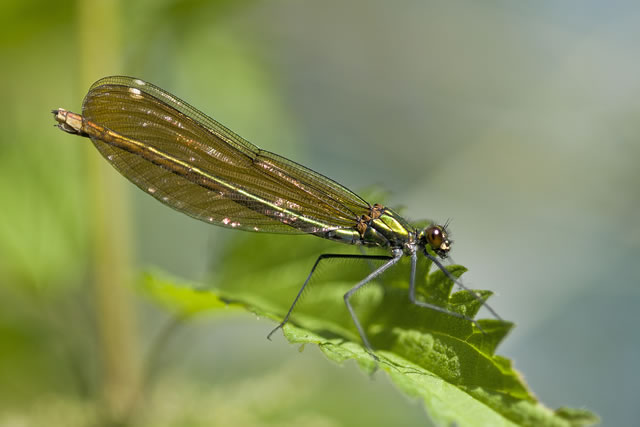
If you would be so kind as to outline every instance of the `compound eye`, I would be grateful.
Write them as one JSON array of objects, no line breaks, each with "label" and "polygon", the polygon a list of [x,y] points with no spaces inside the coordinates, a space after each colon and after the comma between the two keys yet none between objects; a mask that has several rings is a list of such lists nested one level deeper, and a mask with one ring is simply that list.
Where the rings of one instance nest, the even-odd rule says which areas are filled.
[{"label": "compound eye", "polygon": [[426,229],[426,237],[428,242],[432,248],[436,249],[440,248],[445,238],[442,229],[438,226],[432,226]]}]

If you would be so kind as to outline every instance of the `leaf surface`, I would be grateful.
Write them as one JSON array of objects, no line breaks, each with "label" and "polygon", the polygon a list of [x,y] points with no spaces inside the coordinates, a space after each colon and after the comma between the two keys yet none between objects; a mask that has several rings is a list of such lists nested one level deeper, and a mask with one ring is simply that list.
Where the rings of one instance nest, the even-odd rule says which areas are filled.
[{"label": "leaf surface", "polygon": [[[598,421],[591,412],[564,408],[554,412],[539,403],[508,359],[494,353],[514,324],[490,319],[479,319],[482,332],[470,322],[443,313],[413,305],[408,300],[409,261],[403,260],[376,282],[366,286],[353,297],[353,305],[380,359],[379,369],[388,373],[396,385],[408,395],[422,399],[429,416],[438,424],[502,426],[507,425],[566,426],[589,425]],[[218,264],[212,287],[197,291],[156,274],[147,274],[143,283],[148,294],[166,306],[192,313],[222,308],[226,302],[279,322],[284,316],[318,255],[342,249],[345,254],[350,249],[315,238],[246,234],[235,241]],[[364,347],[343,302],[343,294],[375,267],[375,263],[337,260],[320,266],[284,330],[284,335],[292,344],[316,344],[329,359],[339,363],[353,358],[365,372],[372,372],[377,366]],[[416,277],[419,298],[473,318],[481,307],[480,302],[467,291],[451,292],[454,284],[440,271],[429,272],[431,263],[422,256]],[[448,266],[449,271],[458,278],[467,270],[461,266]],[[482,299],[490,298],[491,291],[477,291]]]}]

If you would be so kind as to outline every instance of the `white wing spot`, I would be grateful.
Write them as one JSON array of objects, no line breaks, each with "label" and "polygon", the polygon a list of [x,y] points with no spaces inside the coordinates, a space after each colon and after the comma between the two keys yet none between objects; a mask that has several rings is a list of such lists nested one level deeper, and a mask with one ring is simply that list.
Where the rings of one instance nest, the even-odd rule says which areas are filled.
[{"label": "white wing spot", "polygon": [[141,93],[142,93],[139,89],[135,88],[129,88],[128,90],[130,94],[131,97],[135,99],[141,99],[142,97]]}]

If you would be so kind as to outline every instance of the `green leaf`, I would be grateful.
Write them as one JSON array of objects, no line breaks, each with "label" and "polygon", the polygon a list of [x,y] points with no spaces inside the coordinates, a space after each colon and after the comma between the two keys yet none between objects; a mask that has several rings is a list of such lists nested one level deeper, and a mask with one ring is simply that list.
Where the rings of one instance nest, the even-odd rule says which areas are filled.
[{"label": "green leaf", "polygon": [[[379,369],[386,372],[404,393],[422,399],[430,417],[438,424],[477,425],[546,425],[561,426],[584,425],[598,421],[590,412],[564,409],[554,412],[539,403],[508,359],[494,354],[497,347],[513,327],[512,323],[488,319],[479,320],[481,331],[470,322],[439,312],[415,306],[408,301],[409,260],[403,260],[376,282],[366,286],[352,298],[353,305],[380,359]],[[352,249],[311,237],[241,234],[219,262],[210,292],[196,291],[190,293],[178,284],[175,304],[182,310],[197,311],[208,306],[219,308],[222,301],[232,301],[261,316],[281,321],[319,254],[340,250],[344,253]],[[374,263],[338,260],[319,267],[283,332],[291,343],[317,345],[329,359],[338,362],[353,359],[368,373],[377,367],[371,356],[363,349],[359,335],[344,305],[343,295],[378,264]],[[416,278],[418,298],[470,317],[475,316],[481,305],[479,300],[466,291],[451,293],[454,284],[440,271],[429,272],[431,265],[428,259],[420,257]],[[156,298],[159,294],[164,305],[172,305],[171,281],[154,279],[147,275],[147,283],[162,284],[162,292],[147,292]],[[467,270],[463,266],[449,266],[449,271],[458,278]],[[482,301],[491,296],[490,291],[477,291]],[[209,301],[199,305],[195,302],[199,298]]]},{"label": "green leaf", "polygon": [[166,309],[181,317],[185,317],[201,313],[210,312],[214,310],[239,308],[239,306],[223,301],[213,292],[205,290],[199,290],[192,284],[187,284],[177,285],[175,280],[169,279],[160,273],[144,273],[139,282],[139,289],[148,297]]}]

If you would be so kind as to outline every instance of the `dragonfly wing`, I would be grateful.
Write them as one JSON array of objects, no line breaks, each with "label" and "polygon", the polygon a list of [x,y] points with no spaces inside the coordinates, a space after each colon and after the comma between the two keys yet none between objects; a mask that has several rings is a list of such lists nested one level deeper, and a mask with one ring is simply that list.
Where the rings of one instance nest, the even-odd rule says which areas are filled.
[{"label": "dragonfly wing", "polygon": [[335,182],[305,167],[269,152],[259,149],[185,102],[151,84],[128,77],[108,77],[97,82],[91,87],[83,103],[83,115],[85,119],[168,155],[215,178],[221,185],[208,188],[147,160],[141,156],[113,146],[97,138],[92,139],[97,148],[116,169],[140,188],[168,206],[201,220],[218,225],[247,230],[283,233],[315,233],[333,229],[353,227],[358,217],[370,211],[368,203]]}]

